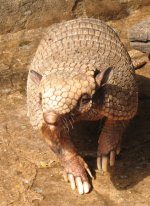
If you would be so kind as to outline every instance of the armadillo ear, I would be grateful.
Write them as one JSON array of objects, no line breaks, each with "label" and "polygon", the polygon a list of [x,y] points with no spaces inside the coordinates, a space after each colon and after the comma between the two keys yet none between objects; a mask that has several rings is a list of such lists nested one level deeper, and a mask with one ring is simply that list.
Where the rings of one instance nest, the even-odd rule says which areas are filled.
[{"label": "armadillo ear", "polygon": [[38,85],[39,85],[42,78],[42,75],[35,71],[34,70],[30,70],[30,77],[32,81]]},{"label": "armadillo ear", "polygon": [[106,69],[101,72],[98,73],[95,78],[96,82],[98,87],[103,86],[105,85],[112,76],[113,72],[113,68],[111,67],[110,67]]}]

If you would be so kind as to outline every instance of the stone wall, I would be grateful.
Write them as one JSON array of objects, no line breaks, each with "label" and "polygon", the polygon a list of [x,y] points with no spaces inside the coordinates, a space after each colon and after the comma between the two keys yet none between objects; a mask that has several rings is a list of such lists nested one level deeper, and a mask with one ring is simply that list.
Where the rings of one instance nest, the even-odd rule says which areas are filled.
[{"label": "stone wall", "polygon": [[[150,0],[82,0],[10,0],[0,0],[0,93],[7,93],[18,90],[24,90],[25,88],[28,67],[34,54],[39,42],[42,37],[43,28],[55,23],[75,18],[81,17],[93,17],[106,20],[106,21],[114,20],[111,24],[115,27],[114,23],[123,20],[121,19],[126,19],[131,15],[142,9],[149,10],[150,6]],[[119,26],[118,28],[122,30]]]}]

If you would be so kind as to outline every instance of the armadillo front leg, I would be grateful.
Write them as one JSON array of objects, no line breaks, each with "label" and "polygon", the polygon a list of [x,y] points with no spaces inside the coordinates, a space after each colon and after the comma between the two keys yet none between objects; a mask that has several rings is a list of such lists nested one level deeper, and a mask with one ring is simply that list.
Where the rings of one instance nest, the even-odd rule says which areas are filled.
[{"label": "armadillo front leg", "polygon": [[64,176],[65,180],[69,181],[71,184],[71,189],[75,189],[77,186],[79,194],[88,193],[90,189],[90,185],[88,180],[87,173],[91,174],[89,169],[87,165],[82,158],[78,155],[74,146],[71,141],[69,136],[67,132],[63,131],[60,132],[55,126],[50,126],[46,124],[44,124],[42,128],[42,132],[45,139],[54,153],[55,153],[59,160],[65,171]]},{"label": "armadillo front leg", "polygon": [[123,133],[128,124],[128,121],[117,121],[109,119],[106,119],[103,130],[102,131],[100,135],[99,142],[98,141],[97,165],[98,169],[105,171],[109,170],[108,169],[108,165],[113,166],[115,162],[115,158],[118,153],[119,155],[120,149],[120,147],[122,136]]}]

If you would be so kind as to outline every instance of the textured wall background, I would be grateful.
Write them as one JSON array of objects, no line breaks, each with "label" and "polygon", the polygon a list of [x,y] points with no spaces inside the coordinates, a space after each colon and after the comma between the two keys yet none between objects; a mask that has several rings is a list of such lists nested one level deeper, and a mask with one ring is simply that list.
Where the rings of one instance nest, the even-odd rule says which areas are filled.
[{"label": "textured wall background", "polygon": [[[128,25],[124,26],[123,25],[125,21],[129,16],[133,16],[133,21],[129,23],[129,26],[135,22],[140,21],[143,9],[144,13],[142,19],[149,15],[150,5],[150,0],[10,0],[0,0],[0,89],[1,93],[7,93],[18,90],[24,90],[26,82],[26,78],[29,64],[34,54],[42,35],[43,28],[48,26],[54,23],[83,16],[93,17],[106,20],[112,25],[123,38],[126,33],[125,29],[128,27]],[[139,20],[138,18],[134,18],[134,14],[137,14],[138,11],[140,11]],[[126,44],[127,42],[125,39],[124,41]]]}]

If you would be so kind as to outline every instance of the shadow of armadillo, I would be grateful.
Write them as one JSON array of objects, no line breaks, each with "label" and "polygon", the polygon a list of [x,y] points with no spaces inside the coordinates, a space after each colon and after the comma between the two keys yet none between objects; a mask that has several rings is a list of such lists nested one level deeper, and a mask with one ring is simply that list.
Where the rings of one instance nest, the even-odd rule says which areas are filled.
[{"label": "shadow of armadillo", "polygon": [[150,79],[139,75],[137,77],[139,85],[139,108],[138,112],[136,116],[132,121],[125,133],[123,142],[121,155],[119,157],[116,165],[112,171],[111,172],[111,179],[116,188],[121,190],[130,188],[137,184],[141,181],[146,177],[150,175],[150,126],[149,128],[150,120],[150,89],[149,91],[150,85]]}]

